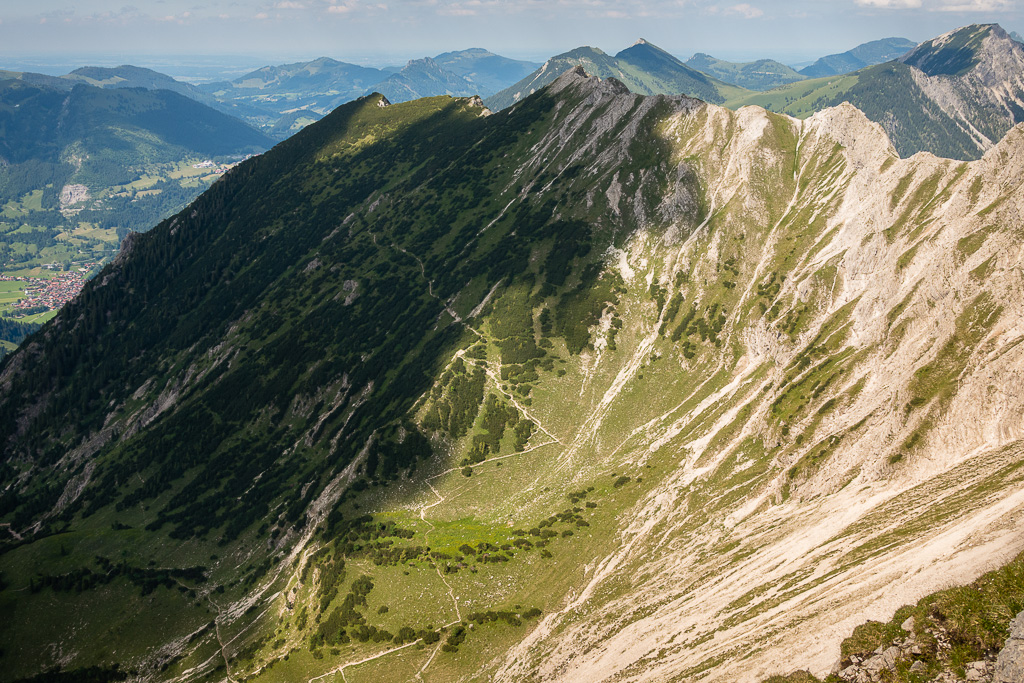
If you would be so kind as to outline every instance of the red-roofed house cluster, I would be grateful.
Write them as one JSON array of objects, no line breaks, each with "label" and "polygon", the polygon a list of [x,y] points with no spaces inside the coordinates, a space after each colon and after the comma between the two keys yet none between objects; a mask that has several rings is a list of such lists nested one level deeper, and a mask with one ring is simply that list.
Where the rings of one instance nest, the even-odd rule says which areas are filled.
[{"label": "red-roofed house cluster", "polygon": [[[14,309],[29,309],[43,306],[51,310],[58,309],[75,297],[83,288],[85,280],[81,272],[66,272],[49,279],[41,278],[17,277],[0,274],[0,280],[7,281],[20,281],[26,283],[25,297],[12,305]],[[83,270],[87,270],[94,264],[87,264]]]}]

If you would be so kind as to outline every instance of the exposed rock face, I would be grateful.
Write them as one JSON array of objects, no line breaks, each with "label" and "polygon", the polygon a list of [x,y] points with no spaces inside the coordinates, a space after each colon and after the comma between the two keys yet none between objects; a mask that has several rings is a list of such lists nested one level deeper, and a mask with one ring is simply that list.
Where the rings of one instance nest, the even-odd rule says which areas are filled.
[{"label": "exposed rock face", "polygon": [[60,203],[62,208],[66,208],[82,202],[87,201],[90,197],[87,186],[80,184],[68,184],[62,188],[60,196]]},{"label": "exposed rock face", "polygon": [[[1013,40],[998,24],[959,29],[927,42],[904,56],[901,60],[915,67],[911,72],[917,84],[974,142],[980,150],[987,150],[999,140],[1010,126],[1024,121],[1024,46]],[[968,40],[967,45],[957,50],[948,46]],[[973,31],[976,35],[966,36]]]},{"label": "exposed rock face", "polygon": [[1024,679],[1024,612],[1021,612],[1011,623],[1009,636],[997,659],[992,683],[1021,683]]}]

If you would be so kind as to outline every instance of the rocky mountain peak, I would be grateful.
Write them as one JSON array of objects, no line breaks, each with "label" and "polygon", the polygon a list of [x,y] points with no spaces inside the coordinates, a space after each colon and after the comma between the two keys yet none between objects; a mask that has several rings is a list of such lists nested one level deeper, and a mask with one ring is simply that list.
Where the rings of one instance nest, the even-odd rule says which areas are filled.
[{"label": "rocky mountain peak", "polygon": [[819,112],[808,118],[805,122],[806,129],[828,137],[842,145],[856,167],[880,166],[889,158],[899,158],[890,139],[881,125],[868,119],[863,112],[848,102],[844,102],[839,105]]},{"label": "rocky mountain peak", "polygon": [[573,86],[579,86],[594,93],[611,96],[624,95],[630,95],[630,89],[617,79],[612,77],[604,79],[588,74],[582,65],[577,65],[567,70],[550,85],[550,93],[559,93]]},{"label": "rocky mountain peak", "polygon": [[960,76],[970,71],[982,61],[985,56],[1011,49],[1015,43],[998,24],[975,24],[959,28],[922,43],[901,58],[901,61],[918,69],[928,76]]},{"label": "rocky mountain peak", "polygon": [[421,58],[410,60],[406,65],[405,69],[440,69],[440,66],[430,57]]}]

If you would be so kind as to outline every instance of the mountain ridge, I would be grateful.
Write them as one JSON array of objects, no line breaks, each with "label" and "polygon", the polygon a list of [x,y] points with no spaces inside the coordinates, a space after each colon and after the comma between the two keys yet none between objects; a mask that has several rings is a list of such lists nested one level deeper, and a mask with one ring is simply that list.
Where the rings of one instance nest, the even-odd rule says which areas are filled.
[{"label": "mountain ridge", "polygon": [[444,68],[436,61],[428,57],[409,61],[399,72],[389,76],[384,80],[374,85],[367,95],[375,93],[383,94],[390,102],[399,103],[421,98],[428,92],[429,96],[446,95],[457,97],[465,97],[477,95],[476,86],[465,78]]},{"label": "mountain ridge", "polygon": [[731,86],[691,68],[675,57],[645,40],[641,39],[612,57],[597,48],[585,46],[554,56],[537,70],[517,83],[484,100],[488,107],[497,110],[507,107],[555,80],[565,71],[575,66],[582,66],[594,75],[604,78],[613,77],[624,83],[632,91],[644,94],[680,94],[696,97],[713,102],[723,102],[727,93],[733,96],[742,89]]},{"label": "mountain ridge", "polygon": [[[1024,50],[996,24],[964,26],[921,45],[904,57],[907,61],[894,61],[865,68],[850,74],[795,83],[764,93],[741,97],[730,101],[728,106],[759,105],[804,118],[822,108],[849,101],[865,111],[872,120],[882,122],[903,157],[925,150],[948,158],[977,159],[1013,126],[1024,119]],[[935,71],[930,75],[916,65]]]},{"label": "mountain ridge", "polygon": [[[749,679],[802,665],[822,673],[833,663],[842,633],[950,580],[967,582],[1024,548],[1014,517],[1022,508],[1019,271],[1014,267],[1024,189],[1004,185],[1024,165],[1018,125],[978,162],[962,163],[923,154],[900,160],[881,126],[846,104],[801,121],[752,107],[731,111],[684,96],[631,94],[618,79],[589,77],[581,67],[564,73],[549,87],[489,117],[475,101],[443,98],[381,107],[379,96],[346,105],[276,148],[236,168],[193,206],[140,238],[81,297],[0,367],[5,522],[25,533],[36,522],[60,533],[6,546],[0,558],[5,580],[18,589],[32,584],[25,563],[34,556],[54,567],[42,589],[0,593],[4,604],[30,605],[33,619],[50,624],[45,600],[97,553],[126,552],[133,572],[79,594],[61,593],[77,617],[132,630],[131,610],[111,617],[85,608],[136,590],[126,577],[152,562],[182,571],[183,589],[156,587],[174,628],[147,641],[184,643],[163,657],[156,647],[120,659],[159,679],[254,675],[262,680],[306,679],[339,671],[348,681],[483,672],[500,680]],[[72,618],[52,622],[75,664],[111,663]],[[4,652],[40,646],[26,637],[8,648],[25,608],[3,627]],[[117,334],[125,365],[96,355]],[[61,432],[50,430],[46,417],[71,407]],[[212,441],[200,441],[190,425],[217,425]],[[73,403],[71,388],[91,387],[87,405]],[[63,339],[99,335],[94,346],[65,345]],[[7,675],[31,674],[28,654]],[[58,357],[50,378],[40,361]]]},{"label": "mountain ridge", "polygon": [[844,53],[835,54],[820,58],[815,63],[799,70],[801,74],[809,78],[816,78],[839,75],[889,61],[898,58],[916,46],[914,42],[906,39],[893,37],[864,43]]},{"label": "mountain ridge", "polygon": [[742,63],[731,62],[717,59],[705,53],[697,53],[685,62],[686,65],[704,73],[736,86],[759,91],[765,90],[796,81],[803,80],[806,76],[775,60],[765,59]]}]

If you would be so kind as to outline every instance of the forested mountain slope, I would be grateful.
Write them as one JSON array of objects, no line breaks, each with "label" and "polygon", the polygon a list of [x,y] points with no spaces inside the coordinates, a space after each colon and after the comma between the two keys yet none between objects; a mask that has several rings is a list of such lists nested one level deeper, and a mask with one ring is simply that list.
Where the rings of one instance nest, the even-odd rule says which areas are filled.
[{"label": "forested mountain slope", "polygon": [[128,242],[119,258],[56,318],[0,365],[1,513],[8,535],[0,553],[3,681],[50,668],[113,667],[153,680],[542,680],[749,681],[798,667],[824,673],[839,659],[839,642],[866,618],[890,618],[898,606],[1006,563],[1023,549],[1024,473],[1022,451],[1024,302],[1020,258],[1024,189],[1024,129],[1017,127],[976,162],[898,156],[881,128],[846,104],[801,121],[748,106],[735,112],[684,97],[642,96],[576,68],[507,110],[490,115],[474,100],[435,98],[386,107],[377,95],[344,106],[267,153],[236,168],[182,213]]}]

